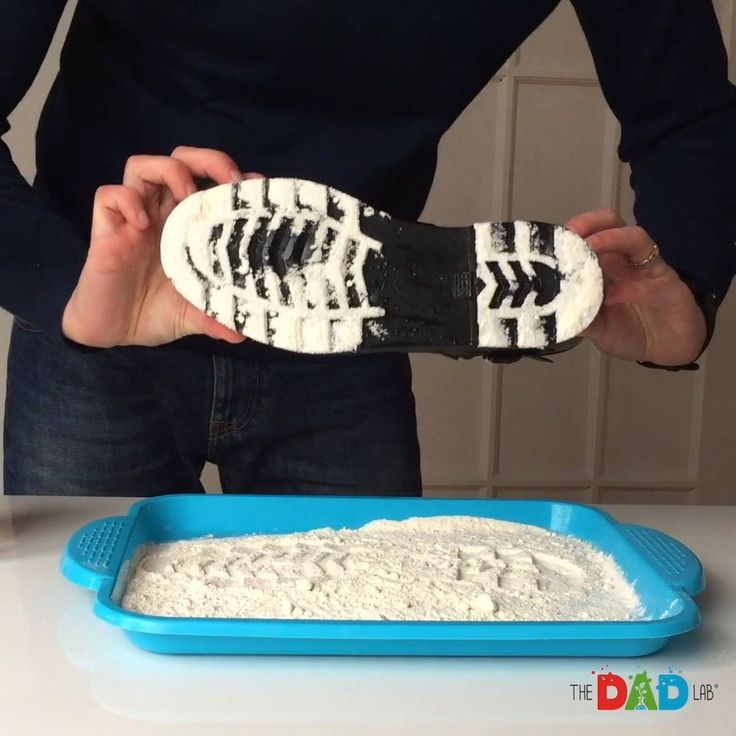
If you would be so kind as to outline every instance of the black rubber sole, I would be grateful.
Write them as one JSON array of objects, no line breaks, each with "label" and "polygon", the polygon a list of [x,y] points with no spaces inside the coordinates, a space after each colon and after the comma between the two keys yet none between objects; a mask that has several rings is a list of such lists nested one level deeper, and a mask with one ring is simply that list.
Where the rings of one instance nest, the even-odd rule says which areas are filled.
[{"label": "black rubber sole", "polygon": [[221,322],[258,341],[284,349],[307,353],[395,350],[481,354],[500,350],[546,352],[575,337],[592,321],[602,301],[602,279],[596,258],[583,239],[559,226],[530,222],[484,223],[458,229],[398,221],[348,195],[316,183],[290,179],[263,179],[216,187],[188,197],[168,218],[162,238],[162,261],[167,274],[185,298]]}]

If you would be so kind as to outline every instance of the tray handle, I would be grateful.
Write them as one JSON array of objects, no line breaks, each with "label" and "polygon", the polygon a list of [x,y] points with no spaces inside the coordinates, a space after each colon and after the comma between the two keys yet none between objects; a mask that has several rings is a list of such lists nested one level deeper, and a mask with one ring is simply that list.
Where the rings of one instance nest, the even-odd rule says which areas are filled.
[{"label": "tray handle", "polygon": [[118,567],[132,528],[132,520],[126,516],[117,516],[96,520],[79,529],[70,539],[63,555],[61,565],[62,573],[71,581],[79,585],[97,591],[104,579],[113,577]]},{"label": "tray handle", "polygon": [[627,536],[662,574],[672,586],[683,590],[687,595],[694,596],[701,594],[705,588],[705,577],[701,561],[688,547],[672,537],[654,528],[632,524],[621,524],[622,529]]}]

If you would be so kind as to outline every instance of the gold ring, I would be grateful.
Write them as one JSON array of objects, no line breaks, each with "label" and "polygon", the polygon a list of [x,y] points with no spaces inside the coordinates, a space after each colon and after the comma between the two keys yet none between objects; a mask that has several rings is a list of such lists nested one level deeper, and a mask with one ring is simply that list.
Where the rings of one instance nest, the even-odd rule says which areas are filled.
[{"label": "gold ring", "polygon": [[658,259],[660,255],[660,251],[658,246],[655,243],[649,255],[643,260],[638,262],[634,262],[628,261],[628,266],[634,269],[641,269],[646,268],[650,266]]}]

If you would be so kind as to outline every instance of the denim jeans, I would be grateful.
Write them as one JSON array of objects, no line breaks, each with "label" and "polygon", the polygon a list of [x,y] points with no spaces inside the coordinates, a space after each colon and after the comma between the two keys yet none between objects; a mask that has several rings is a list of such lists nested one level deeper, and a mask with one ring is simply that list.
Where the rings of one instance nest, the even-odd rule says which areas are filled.
[{"label": "denim jeans", "polygon": [[163,349],[127,348],[82,352],[52,340],[16,319],[8,359],[4,481],[6,494],[143,496],[203,491],[199,477],[206,459],[217,464],[225,492],[368,495],[420,495],[421,485],[415,413],[408,356],[401,354],[318,358],[259,363],[171,345]]}]

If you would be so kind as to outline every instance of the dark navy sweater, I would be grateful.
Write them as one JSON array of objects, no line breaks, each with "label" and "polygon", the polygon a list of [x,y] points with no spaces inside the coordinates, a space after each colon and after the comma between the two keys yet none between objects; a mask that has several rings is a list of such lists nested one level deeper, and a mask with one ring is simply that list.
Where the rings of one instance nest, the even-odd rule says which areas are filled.
[{"label": "dark navy sweater", "polygon": [[[332,185],[402,218],[418,217],[433,179],[438,139],[510,54],[556,6],[557,0],[142,0],[80,0],[62,55],[60,72],[43,111],[37,137],[37,177],[33,189],[23,181],[4,146],[0,145],[0,306],[59,337],[61,317],[84,262],[95,188],[120,181],[127,157],[140,153],[167,154],[179,144],[222,149],[245,170],[312,179]],[[710,0],[572,0],[592,50],[605,96],[622,125],[620,157],[632,165],[637,221],[657,240],[667,261],[718,301],[724,296],[736,268],[736,93],[727,78],[727,60]],[[66,0],[0,0],[0,134],[8,130],[4,120],[23,96],[40,66]],[[200,338],[192,342],[215,350],[215,342]],[[239,350],[258,350],[246,342]]]}]

